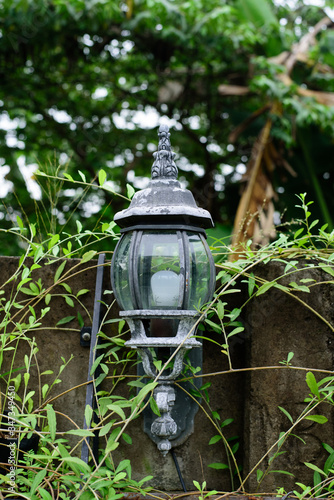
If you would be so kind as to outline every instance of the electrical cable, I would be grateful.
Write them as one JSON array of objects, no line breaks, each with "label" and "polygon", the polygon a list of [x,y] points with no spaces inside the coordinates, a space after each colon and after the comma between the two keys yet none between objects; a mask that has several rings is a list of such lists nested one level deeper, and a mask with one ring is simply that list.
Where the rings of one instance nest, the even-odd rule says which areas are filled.
[{"label": "electrical cable", "polygon": [[172,448],[171,453],[172,457],[174,461],[175,466],[180,480],[180,482],[184,492],[187,493],[187,491],[182,475],[177,459],[177,458],[173,449]]},{"label": "electrical cable", "polygon": [[281,500],[285,500],[288,499],[289,496],[295,492],[291,491],[289,492],[283,496]]}]

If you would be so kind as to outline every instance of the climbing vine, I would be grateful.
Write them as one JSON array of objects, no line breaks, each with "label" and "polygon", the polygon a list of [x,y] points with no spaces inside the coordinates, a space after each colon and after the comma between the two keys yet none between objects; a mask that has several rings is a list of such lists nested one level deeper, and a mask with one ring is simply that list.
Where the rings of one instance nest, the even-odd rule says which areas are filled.
[{"label": "climbing vine", "polygon": [[[0,288],[1,334],[0,367],[0,398],[1,431],[4,437],[8,431],[8,411],[10,407],[17,443],[36,435],[40,441],[37,448],[15,456],[15,482],[1,470],[0,488],[27,499],[82,498],[121,499],[126,492],[157,496],[150,485],[151,475],[134,481],[130,459],[120,459],[116,451],[121,446],[130,446],[136,438],[131,431],[132,423],[148,404],[157,413],[152,392],[165,366],[159,365],[156,379],[148,382],[136,376],[136,359],[132,352],[123,348],[128,331],[124,321],[114,317],[112,311],[114,303],[112,290],[106,290],[103,299],[104,313],[99,334],[100,342],[91,373],[98,398],[97,410],[87,406],[84,411],[87,429],[60,410],[56,403],[79,387],[61,389],[63,377],[75,361],[72,355],[59,357],[59,365],[43,371],[39,369],[40,360],[39,331],[57,335],[62,331],[79,333],[83,325],[92,321],[89,305],[92,289],[75,287],[73,279],[84,274],[87,269],[95,268],[99,242],[106,239],[114,244],[119,238],[114,222],[104,221],[102,216],[94,230],[84,231],[78,222],[76,234],[68,234],[65,229],[54,234],[50,228],[46,238],[41,239],[35,225],[17,216],[17,226],[4,232],[21,237],[23,251],[16,268]],[[199,389],[195,385],[188,395],[194,399],[201,395],[199,410],[205,415],[211,431],[208,447],[223,446],[225,460],[207,463],[217,473],[230,475],[230,490],[245,494],[249,478],[256,477],[259,492],[270,474],[279,474],[284,478],[290,471],[273,467],[286,451],[286,443],[297,435],[299,423],[307,421],[317,425],[326,425],[327,419],[321,410],[324,405],[333,406],[334,374],[321,368],[296,366],[294,362],[297,353],[291,351],[275,366],[234,366],[233,346],[243,341],[245,332],[244,313],[256,299],[274,289],[302,305],[334,332],[334,325],[304,299],[321,284],[310,277],[304,277],[305,270],[321,270],[326,278],[321,285],[332,286],[334,282],[334,231],[328,232],[326,225],[318,228],[318,221],[312,219],[311,204],[304,193],[297,197],[302,217],[278,229],[278,239],[255,251],[250,240],[245,244],[236,261],[227,260],[234,250],[222,241],[214,241],[212,247],[217,269],[217,286],[214,299],[202,309],[197,336],[207,343],[211,343],[227,363],[227,367],[219,372],[199,374],[197,367],[190,366],[177,383],[202,377],[204,382]],[[282,405],[276,410],[287,419],[289,427],[281,432],[250,470],[242,470],[242,438],[231,434],[234,417],[213,406],[211,388],[212,380],[232,374],[263,370],[289,370],[305,372],[305,405],[296,418]],[[299,498],[331,495],[334,487],[333,467],[334,449],[325,442],[324,449],[329,456],[323,465],[306,462],[305,467],[312,471],[314,484],[304,484],[295,477],[295,493]],[[94,456],[89,464],[79,458],[79,450],[84,440],[93,437],[97,432],[100,439],[100,455],[97,463]],[[102,169],[98,175],[99,186],[89,184],[81,175],[79,181],[59,172],[51,180],[77,183],[95,189],[108,187],[106,174]],[[202,498],[222,492],[207,489],[208,482],[194,478],[194,494]],[[281,267],[281,274],[269,281],[262,269],[274,262]],[[52,311],[54,307],[70,310],[56,324],[52,324]],[[52,274],[51,282],[45,280],[44,273],[49,270]],[[282,486],[275,494],[284,495],[284,483],[282,478]],[[129,387],[128,396],[124,396],[124,383]],[[133,188],[128,186],[129,199],[133,194]],[[65,419],[66,427],[59,425],[61,418]]]}]

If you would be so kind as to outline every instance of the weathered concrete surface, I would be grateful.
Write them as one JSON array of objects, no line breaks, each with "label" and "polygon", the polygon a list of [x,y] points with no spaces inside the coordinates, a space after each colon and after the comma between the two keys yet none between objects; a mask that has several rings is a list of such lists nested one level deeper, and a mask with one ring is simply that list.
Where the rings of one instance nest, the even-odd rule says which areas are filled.
[{"label": "weathered concrete surface", "polygon": [[[291,364],[295,367],[313,368],[333,371],[333,332],[317,315],[296,299],[301,299],[334,326],[334,284],[325,284],[311,287],[311,293],[295,292],[295,299],[276,288],[272,288],[249,304],[245,318],[247,345],[247,365],[252,368],[256,367],[277,365],[286,358],[289,352],[295,352]],[[300,371],[292,369],[249,371],[245,389],[244,454],[244,471],[251,470],[276,441],[282,431],[290,429],[291,423],[278,407],[280,406],[287,410],[295,421],[305,407],[304,400],[310,392],[305,380],[307,371]],[[305,444],[296,437],[290,437],[280,451],[286,452],[272,463],[271,470],[283,470],[292,473],[294,477],[273,473],[269,474],[261,485],[260,491],[273,491],[282,485],[289,492],[296,481],[313,485],[313,472],[305,466],[304,462],[313,463],[321,467],[328,456],[322,446],[323,442],[333,446],[334,434],[333,406],[322,404],[311,413],[325,415],[330,421],[324,425],[305,420],[295,427],[292,433],[304,440]],[[319,283],[333,279],[321,269],[306,269],[278,281],[283,285],[309,278]],[[257,270],[258,274],[270,281],[283,274],[285,264],[274,262],[269,266],[263,266]],[[264,472],[269,460],[277,450],[276,446],[258,468]],[[247,487],[252,491],[257,490],[256,475],[252,475]],[[314,373],[318,381],[324,378],[326,374]]]},{"label": "weathered concrete surface", "polygon": [[[62,358],[68,361],[73,354],[73,358],[59,377],[62,383],[55,385],[49,397],[53,398],[64,392],[65,394],[54,400],[54,408],[59,413],[57,421],[59,431],[67,430],[73,427],[69,420],[60,414],[66,415],[79,425],[83,426],[83,415],[86,389],[84,384],[87,379],[88,370],[89,348],[80,346],[80,329],[77,317],[78,311],[82,315],[85,325],[90,327],[95,289],[96,261],[92,261],[80,266],[78,259],[68,259],[63,274],[69,272],[70,277],[66,281],[67,285],[71,287],[74,297],[81,289],[88,289],[88,293],[80,296],[81,306],[74,298],[75,306],[71,307],[66,302],[63,296],[66,292],[62,286],[54,287],[51,292],[52,296],[49,306],[52,308],[42,321],[42,327],[34,331],[29,337],[35,339],[38,349],[36,357],[32,362],[28,389],[37,391],[34,398],[36,409],[40,404],[40,385],[51,384],[55,379],[59,369],[63,363]],[[53,286],[55,274],[60,264],[58,260],[58,262],[33,271],[33,281],[40,279],[45,289]],[[3,283],[14,274],[18,266],[19,259],[15,257],[0,257],[1,281]],[[30,347],[28,342],[21,341],[15,359],[15,367],[24,367],[24,355],[30,356]],[[14,351],[6,351],[4,355],[3,371],[8,371]],[[56,326],[59,321],[68,316],[76,316],[72,321],[62,326]],[[41,308],[45,308],[47,304],[43,301],[36,306],[37,317]],[[7,287],[8,295],[16,287],[16,283],[12,282]],[[104,286],[110,289],[108,277],[106,271]],[[48,370],[53,370],[54,375],[38,375]],[[21,294],[19,298],[32,300],[31,296]],[[0,380],[0,388],[4,391],[4,383]],[[34,263],[29,259],[26,264],[30,266]]]},{"label": "weathered concrete surface", "polygon": [[[296,418],[303,407],[303,401],[309,392],[305,382],[305,372],[288,369],[228,373],[204,378],[202,383],[210,381],[212,385],[208,390],[209,406],[203,402],[204,410],[211,416],[211,409],[219,413],[222,421],[231,417],[235,421],[223,429],[227,438],[238,436],[240,447],[236,455],[244,474],[250,470],[276,440],[280,432],[289,429],[289,421],[277,407],[282,406]],[[231,338],[233,368],[278,365],[292,350],[295,354],[292,363],[295,366],[333,370],[332,332],[314,313],[276,289],[270,289],[267,293],[250,302],[243,312],[246,332]],[[51,299],[51,308],[43,329],[34,333],[39,350],[37,357],[40,372],[51,369],[56,373],[63,357],[67,360],[72,353],[75,357],[61,375],[62,383],[56,386],[51,396],[66,393],[54,401],[55,410],[67,415],[81,427],[83,421],[85,390],[84,384],[87,378],[89,349],[80,346],[78,321],[74,319],[71,323],[53,329],[60,319],[80,312],[89,327],[91,320],[81,305],[71,308],[60,295]],[[232,488],[228,471],[208,468],[211,463],[227,463],[226,452],[222,441],[209,446],[209,439],[217,433],[204,411],[200,408],[195,419],[195,431],[184,444],[174,449],[188,490],[194,490],[192,480],[207,481],[207,488],[230,492]],[[151,485],[164,491],[176,491],[182,489],[171,455],[163,458],[149,438],[142,432],[142,417],[129,424],[126,432],[133,438],[132,446],[123,442],[113,455],[116,464],[122,458],[131,459],[134,478],[139,479],[148,475],[154,475]],[[281,456],[272,468],[286,470],[295,474],[295,481],[312,483],[312,472],[302,464],[306,461],[322,464],[327,454],[321,448],[321,441],[333,445],[333,417],[331,408],[327,406],[316,412],[328,416],[329,422],[322,426],[311,422],[301,424],[294,433],[305,439],[306,445],[292,436],[286,444],[287,453]],[[96,262],[90,262],[79,268],[75,268],[79,261],[68,261],[65,270],[71,268],[73,276],[68,280],[74,295],[83,287],[90,292],[80,297],[85,308],[92,316],[96,269]],[[333,324],[333,284],[313,288],[311,294],[296,293]],[[227,359],[216,344],[204,340],[204,373],[217,373],[228,369]],[[259,491],[270,492],[283,485],[288,492],[294,481],[287,476],[269,473]],[[35,280],[40,276],[45,287],[52,286],[58,263],[36,270]],[[17,268],[18,258],[1,258],[0,265],[3,282]],[[24,354],[28,354],[27,344],[21,343],[15,364],[19,367],[24,366]],[[318,270],[307,270],[303,276],[322,281],[329,278]],[[59,413],[57,422],[59,431],[73,428],[73,424]],[[266,279],[272,279],[284,270],[277,263],[272,265]],[[36,367],[32,367],[29,389],[37,387],[38,374]],[[128,397],[129,388],[124,380],[117,387],[117,394]],[[118,324],[112,324],[103,330],[107,335],[114,336]],[[207,330],[203,335],[210,336],[222,344],[222,337]],[[109,289],[109,262],[106,267],[104,287]],[[245,299],[234,294],[235,303],[230,308],[240,305]],[[257,482],[252,478],[248,483],[248,490],[255,491]],[[11,360],[11,351],[5,353],[5,371]],[[106,319],[115,318],[119,314],[114,306]],[[111,388],[113,381],[109,379],[102,387],[107,391]],[[42,383],[50,383],[54,377],[45,374]],[[133,366],[126,374],[136,374]],[[64,293],[64,288],[58,287],[56,293]],[[106,301],[112,300],[112,295],[106,295]],[[258,273],[268,272],[267,266]],[[292,276],[288,282],[297,280]],[[105,445],[101,439],[101,449]]]}]

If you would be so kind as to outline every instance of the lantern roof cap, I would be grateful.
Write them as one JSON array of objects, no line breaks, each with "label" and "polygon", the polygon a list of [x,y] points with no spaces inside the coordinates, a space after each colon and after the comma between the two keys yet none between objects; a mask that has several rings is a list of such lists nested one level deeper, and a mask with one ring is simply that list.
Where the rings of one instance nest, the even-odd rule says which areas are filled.
[{"label": "lantern roof cap", "polygon": [[208,228],[213,227],[213,223],[210,213],[206,210],[198,207],[192,194],[189,190],[182,188],[180,183],[177,179],[178,171],[177,167],[174,161],[175,155],[171,148],[169,129],[167,125],[161,125],[158,133],[159,139],[158,150],[153,154],[154,158],[151,173],[151,180],[147,188],[135,193],[128,208],[117,213],[114,218],[115,222],[122,228],[138,225],[166,224],[177,225],[183,224],[203,228]]}]

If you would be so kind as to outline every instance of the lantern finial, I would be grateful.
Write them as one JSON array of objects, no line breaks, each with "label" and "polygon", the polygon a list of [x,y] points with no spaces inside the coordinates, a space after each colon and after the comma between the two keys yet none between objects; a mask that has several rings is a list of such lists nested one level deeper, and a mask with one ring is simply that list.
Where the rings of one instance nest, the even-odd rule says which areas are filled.
[{"label": "lantern finial", "polygon": [[163,179],[177,179],[178,170],[174,161],[175,154],[176,153],[172,152],[171,145],[169,137],[170,137],[169,129],[167,125],[161,125],[158,132],[159,140],[158,151],[152,154],[155,159],[152,168],[151,174],[152,180]]}]

